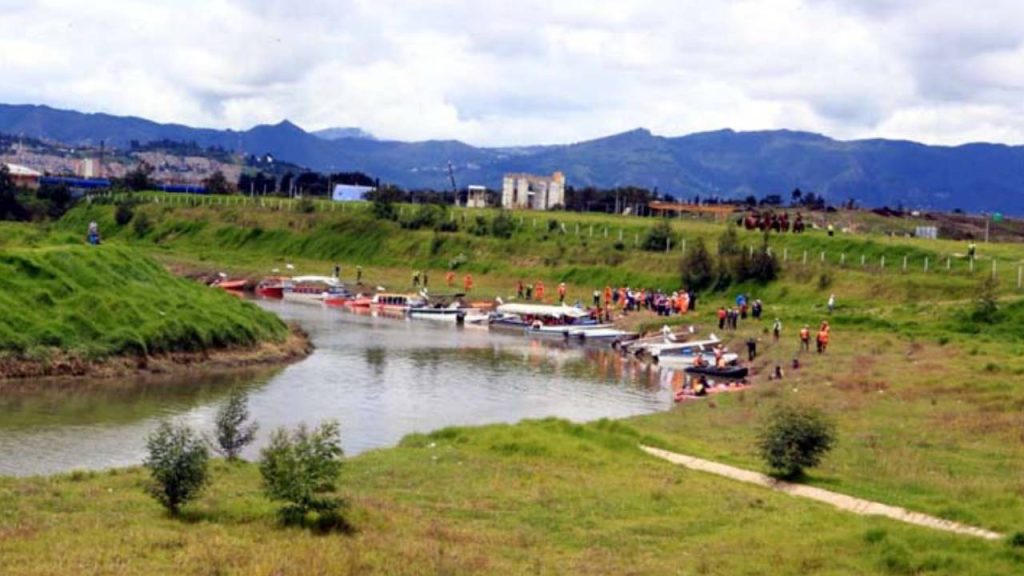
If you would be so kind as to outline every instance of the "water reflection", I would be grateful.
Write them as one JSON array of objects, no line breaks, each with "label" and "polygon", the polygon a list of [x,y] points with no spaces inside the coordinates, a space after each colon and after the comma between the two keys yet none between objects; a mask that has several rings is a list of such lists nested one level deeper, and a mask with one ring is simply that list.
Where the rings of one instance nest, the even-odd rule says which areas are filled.
[{"label": "water reflection", "polygon": [[[26,474],[127,465],[142,461],[145,436],[162,417],[179,419],[209,431],[215,412],[231,387],[244,386],[250,391],[251,410],[261,425],[260,444],[276,426],[339,419],[346,454],[393,445],[405,434],[453,425],[469,425],[553,416],[580,421],[606,417],[620,417],[666,409],[682,375],[624,357],[611,350],[493,333],[478,327],[458,328],[421,321],[352,314],[315,307],[276,302],[261,303],[289,321],[299,322],[312,336],[317,351],[304,361],[277,371],[202,375],[172,379],[87,383],[10,383],[0,388],[0,474]],[[256,447],[245,456],[256,457]]]}]

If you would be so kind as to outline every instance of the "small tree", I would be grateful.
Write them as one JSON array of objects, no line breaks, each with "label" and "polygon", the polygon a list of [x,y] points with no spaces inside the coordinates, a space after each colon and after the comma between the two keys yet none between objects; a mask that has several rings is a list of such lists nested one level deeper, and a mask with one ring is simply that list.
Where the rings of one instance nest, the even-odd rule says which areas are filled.
[{"label": "small tree", "polygon": [[760,454],[770,469],[776,474],[785,478],[796,478],[801,476],[805,468],[817,466],[825,455],[831,450],[836,442],[835,426],[819,410],[790,406],[783,406],[776,409],[766,420],[759,434],[757,445]]},{"label": "small tree", "polygon": [[491,232],[493,236],[506,239],[511,237],[515,229],[515,225],[511,216],[504,210],[500,210],[491,223]]},{"label": "small tree", "polygon": [[222,195],[231,194],[233,191],[225,176],[222,171],[217,170],[203,181],[208,193],[214,195]]},{"label": "small tree", "polygon": [[977,297],[971,315],[971,319],[975,322],[990,324],[995,323],[998,319],[998,280],[993,276],[987,275],[980,283],[978,287]]},{"label": "small tree", "polygon": [[134,209],[132,203],[128,202],[119,202],[115,210],[115,221],[118,226],[125,226],[131,221],[134,216]]},{"label": "small tree", "polygon": [[237,459],[242,449],[253,441],[259,425],[255,422],[246,423],[250,416],[248,408],[248,397],[246,393],[240,390],[233,390],[226,403],[222,405],[218,411],[215,419],[217,452],[231,460]]},{"label": "small tree", "polygon": [[650,251],[666,251],[673,236],[672,230],[668,220],[662,219],[649,229],[642,243],[642,249]]},{"label": "small tree", "polygon": [[133,191],[140,191],[153,188],[153,183],[151,179],[153,168],[145,162],[140,162],[135,168],[125,174],[123,181],[124,186]]},{"label": "small tree", "polygon": [[681,277],[683,286],[699,292],[709,287],[714,280],[714,262],[702,238],[698,237],[681,261]]},{"label": "small tree", "polygon": [[342,451],[338,423],[332,421],[321,424],[316,430],[311,432],[302,424],[293,433],[281,428],[273,432],[269,445],[263,449],[260,470],[266,494],[272,500],[287,503],[280,511],[283,522],[292,523],[304,521],[309,512],[315,512],[322,517],[336,517],[344,501],[332,495],[341,466]]},{"label": "small tree", "polygon": [[207,483],[209,454],[205,444],[195,432],[186,426],[176,426],[164,421],[147,439],[148,456],[143,464],[150,470],[153,482],[149,490],[153,497],[170,512],[175,515],[180,511],[181,506],[196,497]]}]

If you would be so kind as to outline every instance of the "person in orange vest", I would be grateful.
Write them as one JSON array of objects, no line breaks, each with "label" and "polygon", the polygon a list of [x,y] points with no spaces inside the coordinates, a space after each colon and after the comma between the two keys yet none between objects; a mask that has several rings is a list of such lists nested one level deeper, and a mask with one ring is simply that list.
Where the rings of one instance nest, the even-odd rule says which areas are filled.
[{"label": "person in orange vest", "polygon": [[535,284],[534,292],[537,300],[543,303],[544,297],[544,290],[545,290],[543,282],[537,281]]},{"label": "person in orange vest", "polygon": [[611,305],[612,301],[612,290],[610,286],[606,285],[604,292],[604,302],[606,307]]},{"label": "person in orange vest", "polygon": [[829,329],[826,323],[819,331],[817,335],[817,352],[820,354],[826,351],[829,340]]},{"label": "person in orange vest", "polygon": [[809,339],[810,335],[809,328],[806,324],[799,332],[801,350],[805,351],[809,351]]},{"label": "person in orange vest", "polygon": [[726,311],[724,307],[720,307],[717,312],[718,322],[718,326],[720,330],[724,329],[726,317]]},{"label": "person in orange vest", "polygon": [[558,289],[559,301],[560,303],[564,304],[566,293],[566,285],[563,281],[558,285]]},{"label": "person in orange vest", "polygon": [[464,278],[464,291],[468,293],[472,290],[473,286],[473,279],[471,275],[467,273]]},{"label": "person in orange vest", "polygon": [[689,294],[685,291],[680,292],[680,314],[686,314],[690,307],[690,301]]},{"label": "person in orange vest", "polygon": [[619,306],[624,309],[627,305],[627,292],[625,287],[620,287],[618,291],[619,297]]},{"label": "person in orange vest", "polygon": [[449,288],[453,287],[455,279],[455,275],[454,271],[449,270],[446,274],[446,279],[447,287]]}]

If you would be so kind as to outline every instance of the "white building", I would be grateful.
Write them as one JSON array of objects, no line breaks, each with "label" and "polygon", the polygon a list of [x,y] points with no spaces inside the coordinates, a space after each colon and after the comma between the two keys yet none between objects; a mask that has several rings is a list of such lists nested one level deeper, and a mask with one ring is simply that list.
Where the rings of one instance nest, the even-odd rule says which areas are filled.
[{"label": "white building", "polygon": [[506,174],[503,181],[502,206],[509,209],[521,209],[548,210],[558,206],[564,206],[565,178],[561,172],[556,172],[550,177],[527,174]]},{"label": "white building", "polygon": [[487,208],[487,190],[485,186],[475,185],[470,185],[467,189],[467,208]]},{"label": "white building", "polygon": [[339,202],[358,201],[363,199],[365,194],[377,190],[374,187],[338,184],[334,186],[332,193],[332,200]]}]

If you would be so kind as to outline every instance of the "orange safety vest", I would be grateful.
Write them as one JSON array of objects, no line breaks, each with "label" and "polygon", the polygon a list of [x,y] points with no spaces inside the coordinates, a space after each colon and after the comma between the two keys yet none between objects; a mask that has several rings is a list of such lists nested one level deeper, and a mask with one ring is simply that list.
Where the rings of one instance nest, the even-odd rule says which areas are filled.
[{"label": "orange safety vest", "polygon": [[564,283],[561,283],[558,287],[558,292],[560,296],[565,296],[566,292],[566,287]]},{"label": "orange safety vest", "polygon": [[470,291],[472,289],[473,285],[473,280],[471,275],[467,274],[464,278],[464,287],[466,291]]},{"label": "orange safety vest", "polygon": [[806,328],[802,328],[800,331],[800,336],[801,340],[808,340],[809,338],[809,330]]},{"label": "orange safety vest", "polygon": [[604,300],[606,305],[610,305],[612,300],[612,290],[608,285],[604,290]]},{"label": "orange safety vest", "polygon": [[824,329],[819,332],[817,338],[819,342],[824,343],[822,344],[827,344],[829,340],[829,334],[828,330]]},{"label": "orange safety vest", "polygon": [[724,308],[720,308],[717,314],[719,319],[724,319],[726,316],[726,312]]},{"label": "orange safety vest", "polygon": [[455,277],[455,273],[450,271],[446,274],[446,282],[449,287],[453,285]]}]

